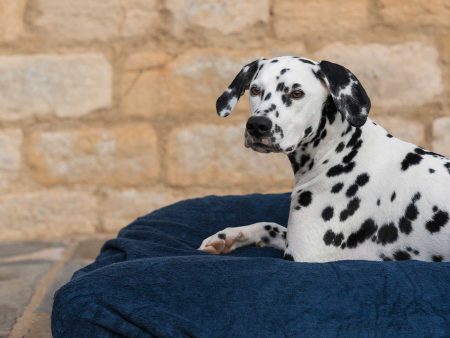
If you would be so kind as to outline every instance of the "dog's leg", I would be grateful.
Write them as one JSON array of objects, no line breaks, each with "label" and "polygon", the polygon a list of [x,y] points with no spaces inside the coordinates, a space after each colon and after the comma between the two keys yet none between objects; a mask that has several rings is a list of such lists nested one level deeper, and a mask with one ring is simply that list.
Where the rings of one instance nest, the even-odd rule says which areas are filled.
[{"label": "dog's leg", "polygon": [[237,227],[232,227],[226,228],[207,238],[203,241],[199,249],[200,250],[215,254],[226,254],[240,247],[246,246],[254,244],[261,247],[267,246],[282,250],[286,250],[286,237],[287,229],[279,224],[268,222],[261,222],[245,226]]}]

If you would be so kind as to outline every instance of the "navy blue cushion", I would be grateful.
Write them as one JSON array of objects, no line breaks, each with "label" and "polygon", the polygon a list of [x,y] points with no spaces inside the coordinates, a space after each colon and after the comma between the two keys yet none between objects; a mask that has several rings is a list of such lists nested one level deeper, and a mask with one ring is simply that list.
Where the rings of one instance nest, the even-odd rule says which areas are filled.
[{"label": "navy blue cushion", "polygon": [[299,263],[281,260],[282,252],[269,248],[242,247],[229,255],[212,255],[195,250],[204,238],[228,226],[239,226],[261,221],[268,221],[286,225],[289,211],[289,194],[216,197],[212,196],[180,202],[138,219],[123,229],[116,239],[106,242],[95,262],[75,273],[72,280],[56,293],[52,316],[52,330],[54,337],[255,337],[344,336],[372,337],[377,336],[402,337],[435,337],[448,335],[450,331],[450,263],[427,263],[414,261],[388,262],[346,261],[327,263]]}]

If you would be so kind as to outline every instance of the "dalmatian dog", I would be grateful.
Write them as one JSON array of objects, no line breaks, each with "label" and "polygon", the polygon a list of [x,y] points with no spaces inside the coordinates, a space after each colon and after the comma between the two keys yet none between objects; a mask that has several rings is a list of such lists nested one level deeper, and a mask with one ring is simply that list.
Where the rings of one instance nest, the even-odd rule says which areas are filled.
[{"label": "dalmatian dog", "polygon": [[396,138],[368,117],[370,100],[361,83],[352,72],[340,65],[326,61],[317,62],[304,58],[287,56],[270,59],[259,59],[244,66],[224,93],[218,98],[216,108],[221,118],[229,115],[244,92],[248,89],[251,115],[246,124],[245,146],[262,153],[283,152],[289,157],[295,177],[295,185],[291,197],[289,220],[287,228],[275,223],[263,222],[237,227],[229,227],[204,240],[199,249],[213,254],[224,254],[246,245],[270,246],[284,251],[284,259],[305,262],[321,262],[341,260],[395,260],[450,261],[450,159]]}]

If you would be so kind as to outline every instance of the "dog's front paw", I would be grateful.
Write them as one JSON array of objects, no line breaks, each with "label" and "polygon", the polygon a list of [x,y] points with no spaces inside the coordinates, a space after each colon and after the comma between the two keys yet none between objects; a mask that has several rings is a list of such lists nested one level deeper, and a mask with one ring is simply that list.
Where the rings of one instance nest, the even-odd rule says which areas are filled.
[{"label": "dog's front paw", "polygon": [[245,235],[243,231],[237,228],[227,228],[207,238],[203,241],[198,249],[199,250],[214,254],[224,254],[228,253],[232,251],[238,247],[238,242],[244,242],[246,239]]}]

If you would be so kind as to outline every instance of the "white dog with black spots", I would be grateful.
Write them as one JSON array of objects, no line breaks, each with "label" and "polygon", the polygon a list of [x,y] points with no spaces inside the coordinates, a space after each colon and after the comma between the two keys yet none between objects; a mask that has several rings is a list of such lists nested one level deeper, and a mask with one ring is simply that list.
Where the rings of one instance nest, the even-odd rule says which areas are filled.
[{"label": "white dog with black spots", "polygon": [[320,262],[342,260],[395,260],[450,261],[450,159],[395,138],[384,129],[368,118],[370,100],[359,80],[347,68],[327,61],[317,62],[300,57],[284,56],[268,60],[263,58],[245,65],[228,88],[217,100],[217,112],[222,118],[229,115],[245,91],[249,89],[251,116],[246,125],[245,146],[259,152],[283,152],[289,157],[295,176],[295,186],[291,196],[290,214],[287,228],[275,223],[262,222],[239,227],[229,227],[204,240],[199,249],[215,254],[226,253],[246,245],[270,246],[284,251],[284,259],[305,262]]}]

